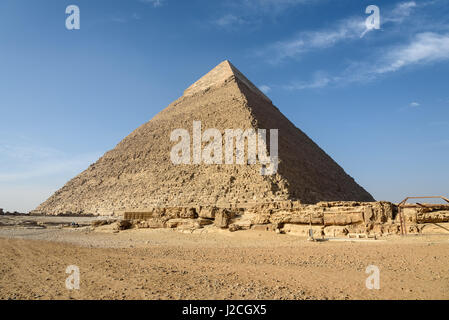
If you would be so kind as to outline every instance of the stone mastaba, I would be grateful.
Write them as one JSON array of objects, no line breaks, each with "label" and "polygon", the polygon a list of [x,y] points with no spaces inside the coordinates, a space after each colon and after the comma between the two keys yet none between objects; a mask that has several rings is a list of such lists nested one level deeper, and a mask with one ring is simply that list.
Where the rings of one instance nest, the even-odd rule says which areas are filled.
[{"label": "stone mastaba", "polygon": [[[66,213],[83,213],[108,214],[125,210],[138,210],[153,207],[166,207],[207,205],[218,206],[241,205],[250,206],[257,203],[290,200],[298,200],[304,203],[315,203],[321,201],[374,201],[373,197],[359,185],[334,161],[305,134],[292,123],[272,104],[271,100],[254,85],[228,61],[224,61],[187,89],[182,96],[148,122],[138,128],[120,142],[114,149],[107,152],[96,162],[69,182],[38,207],[35,212],[51,214]],[[264,176],[260,174],[260,164],[229,164],[215,165],[195,164],[175,165],[170,160],[170,151],[174,144],[170,139],[171,132],[181,127],[191,131],[193,121],[201,121],[204,128],[216,128],[223,132],[227,129],[279,129],[278,151],[279,162],[276,174]]]}]

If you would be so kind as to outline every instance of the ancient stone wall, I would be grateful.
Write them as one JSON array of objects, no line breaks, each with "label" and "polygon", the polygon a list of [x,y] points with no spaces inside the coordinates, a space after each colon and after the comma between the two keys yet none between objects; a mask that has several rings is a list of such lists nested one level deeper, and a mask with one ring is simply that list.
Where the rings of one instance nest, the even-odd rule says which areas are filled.
[{"label": "ancient stone wall", "polygon": [[[195,230],[212,224],[220,228],[226,228],[232,231],[252,229],[307,236],[310,228],[314,231],[315,235],[330,237],[350,236],[354,234],[375,235],[397,234],[401,233],[400,224],[397,205],[389,202],[323,202],[313,205],[302,204],[297,201],[282,201],[278,202],[256,204],[250,207],[240,207],[236,205],[230,205],[225,208],[220,208],[213,206],[151,208],[144,210],[128,211],[124,213],[124,219],[132,221],[137,228],[175,228]],[[444,224],[449,222],[449,209],[446,205],[431,212],[423,212],[423,210],[413,208],[403,211],[407,233],[430,233],[430,229],[433,233],[449,232]],[[433,225],[437,223],[444,223],[437,228],[429,228],[428,223]]]}]

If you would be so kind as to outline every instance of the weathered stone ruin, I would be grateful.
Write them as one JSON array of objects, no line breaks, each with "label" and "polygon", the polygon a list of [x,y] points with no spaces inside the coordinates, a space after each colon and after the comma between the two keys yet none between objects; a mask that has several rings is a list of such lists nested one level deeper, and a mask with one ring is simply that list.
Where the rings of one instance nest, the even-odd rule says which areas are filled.
[{"label": "weathered stone ruin", "polygon": [[[191,232],[209,225],[234,231],[252,229],[262,231],[269,231],[292,234],[306,237],[311,228],[315,235],[322,235],[326,237],[350,237],[371,236],[375,237],[402,233],[401,228],[398,206],[389,202],[320,202],[316,204],[302,204],[297,201],[285,201],[281,202],[260,204],[249,208],[230,207],[226,208],[210,207],[163,207],[155,208],[145,211],[128,211],[124,213],[124,219],[132,222],[136,228],[175,228]],[[423,208],[410,208],[402,213],[406,223],[404,233],[412,234],[425,233],[449,233],[449,205],[442,205],[429,212],[423,212]]]},{"label": "weathered stone ruin", "polygon": [[[138,128],[83,172],[71,180],[32,212],[46,214],[86,214],[123,216],[140,228],[181,228],[193,230],[209,225],[236,230],[252,228],[304,234],[310,225],[324,234],[335,235],[366,232],[395,233],[396,207],[391,203],[375,202],[372,196],[354,181],[348,174],[305,134],[291,123],[268,98],[228,61],[224,61],[187,89],[182,96],[148,122]],[[193,121],[201,121],[203,129],[214,128],[224,133],[226,129],[279,129],[279,164],[277,172],[272,175],[260,175],[260,164],[173,164],[169,154],[174,144],[169,138],[174,129],[187,129],[192,136],[192,125]],[[446,221],[444,213],[441,219]],[[267,143],[266,152],[270,151]]]}]

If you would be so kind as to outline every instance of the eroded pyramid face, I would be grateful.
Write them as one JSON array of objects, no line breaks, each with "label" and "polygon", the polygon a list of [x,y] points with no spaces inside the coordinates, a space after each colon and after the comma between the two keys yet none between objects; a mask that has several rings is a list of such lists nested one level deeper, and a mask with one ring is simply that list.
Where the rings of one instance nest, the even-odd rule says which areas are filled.
[{"label": "eroded pyramid face", "polygon": [[[239,205],[249,206],[258,203],[292,199],[308,203],[336,200],[373,201],[373,197],[361,187],[336,163],[310,139],[290,122],[271,102],[268,98],[228,61],[224,61],[187,89],[182,96],[148,122],[138,128],[90,167],[69,182],[34,211],[51,214],[71,212],[76,213],[110,214],[122,211],[160,207],[212,205],[218,206]],[[243,151],[237,147],[239,140],[238,134],[232,139],[233,147],[229,148],[230,138],[225,135],[227,131],[244,133]],[[251,132],[255,134],[255,144],[252,139]]]}]

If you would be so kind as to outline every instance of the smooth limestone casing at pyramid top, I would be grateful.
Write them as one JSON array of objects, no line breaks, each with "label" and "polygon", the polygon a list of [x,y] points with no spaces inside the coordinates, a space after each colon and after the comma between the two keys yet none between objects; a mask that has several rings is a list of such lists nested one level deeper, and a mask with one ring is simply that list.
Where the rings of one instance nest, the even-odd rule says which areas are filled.
[{"label": "smooth limestone casing at pyramid top", "polygon": [[[279,111],[263,93],[259,90],[228,61],[224,61],[185,91],[184,95],[164,109],[151,120],[138,128],[83,172],[74,178],[38,207],[34,212],[49,214],[74,213],[110,214],[126,210],[135,210],[156,207],[194,206],[203,205],[226,206],[230,204],[246,204],[287,200],[299,200],[303,203],[315,203],[319,201],[374,201],[373,197],[360,186],[332,159]],[[279,129],[279,166],[276,174],[264,176],[260,175],[260,163],[252,165],[226,164],[174,165],[170,159],[170,152],[175,143],[170,141],[170,133],[177,128],[187,129],[192,137],[192,121],[201,121],[203,133],[207,128],[217,128],[224,134],[224,129]]]}]

